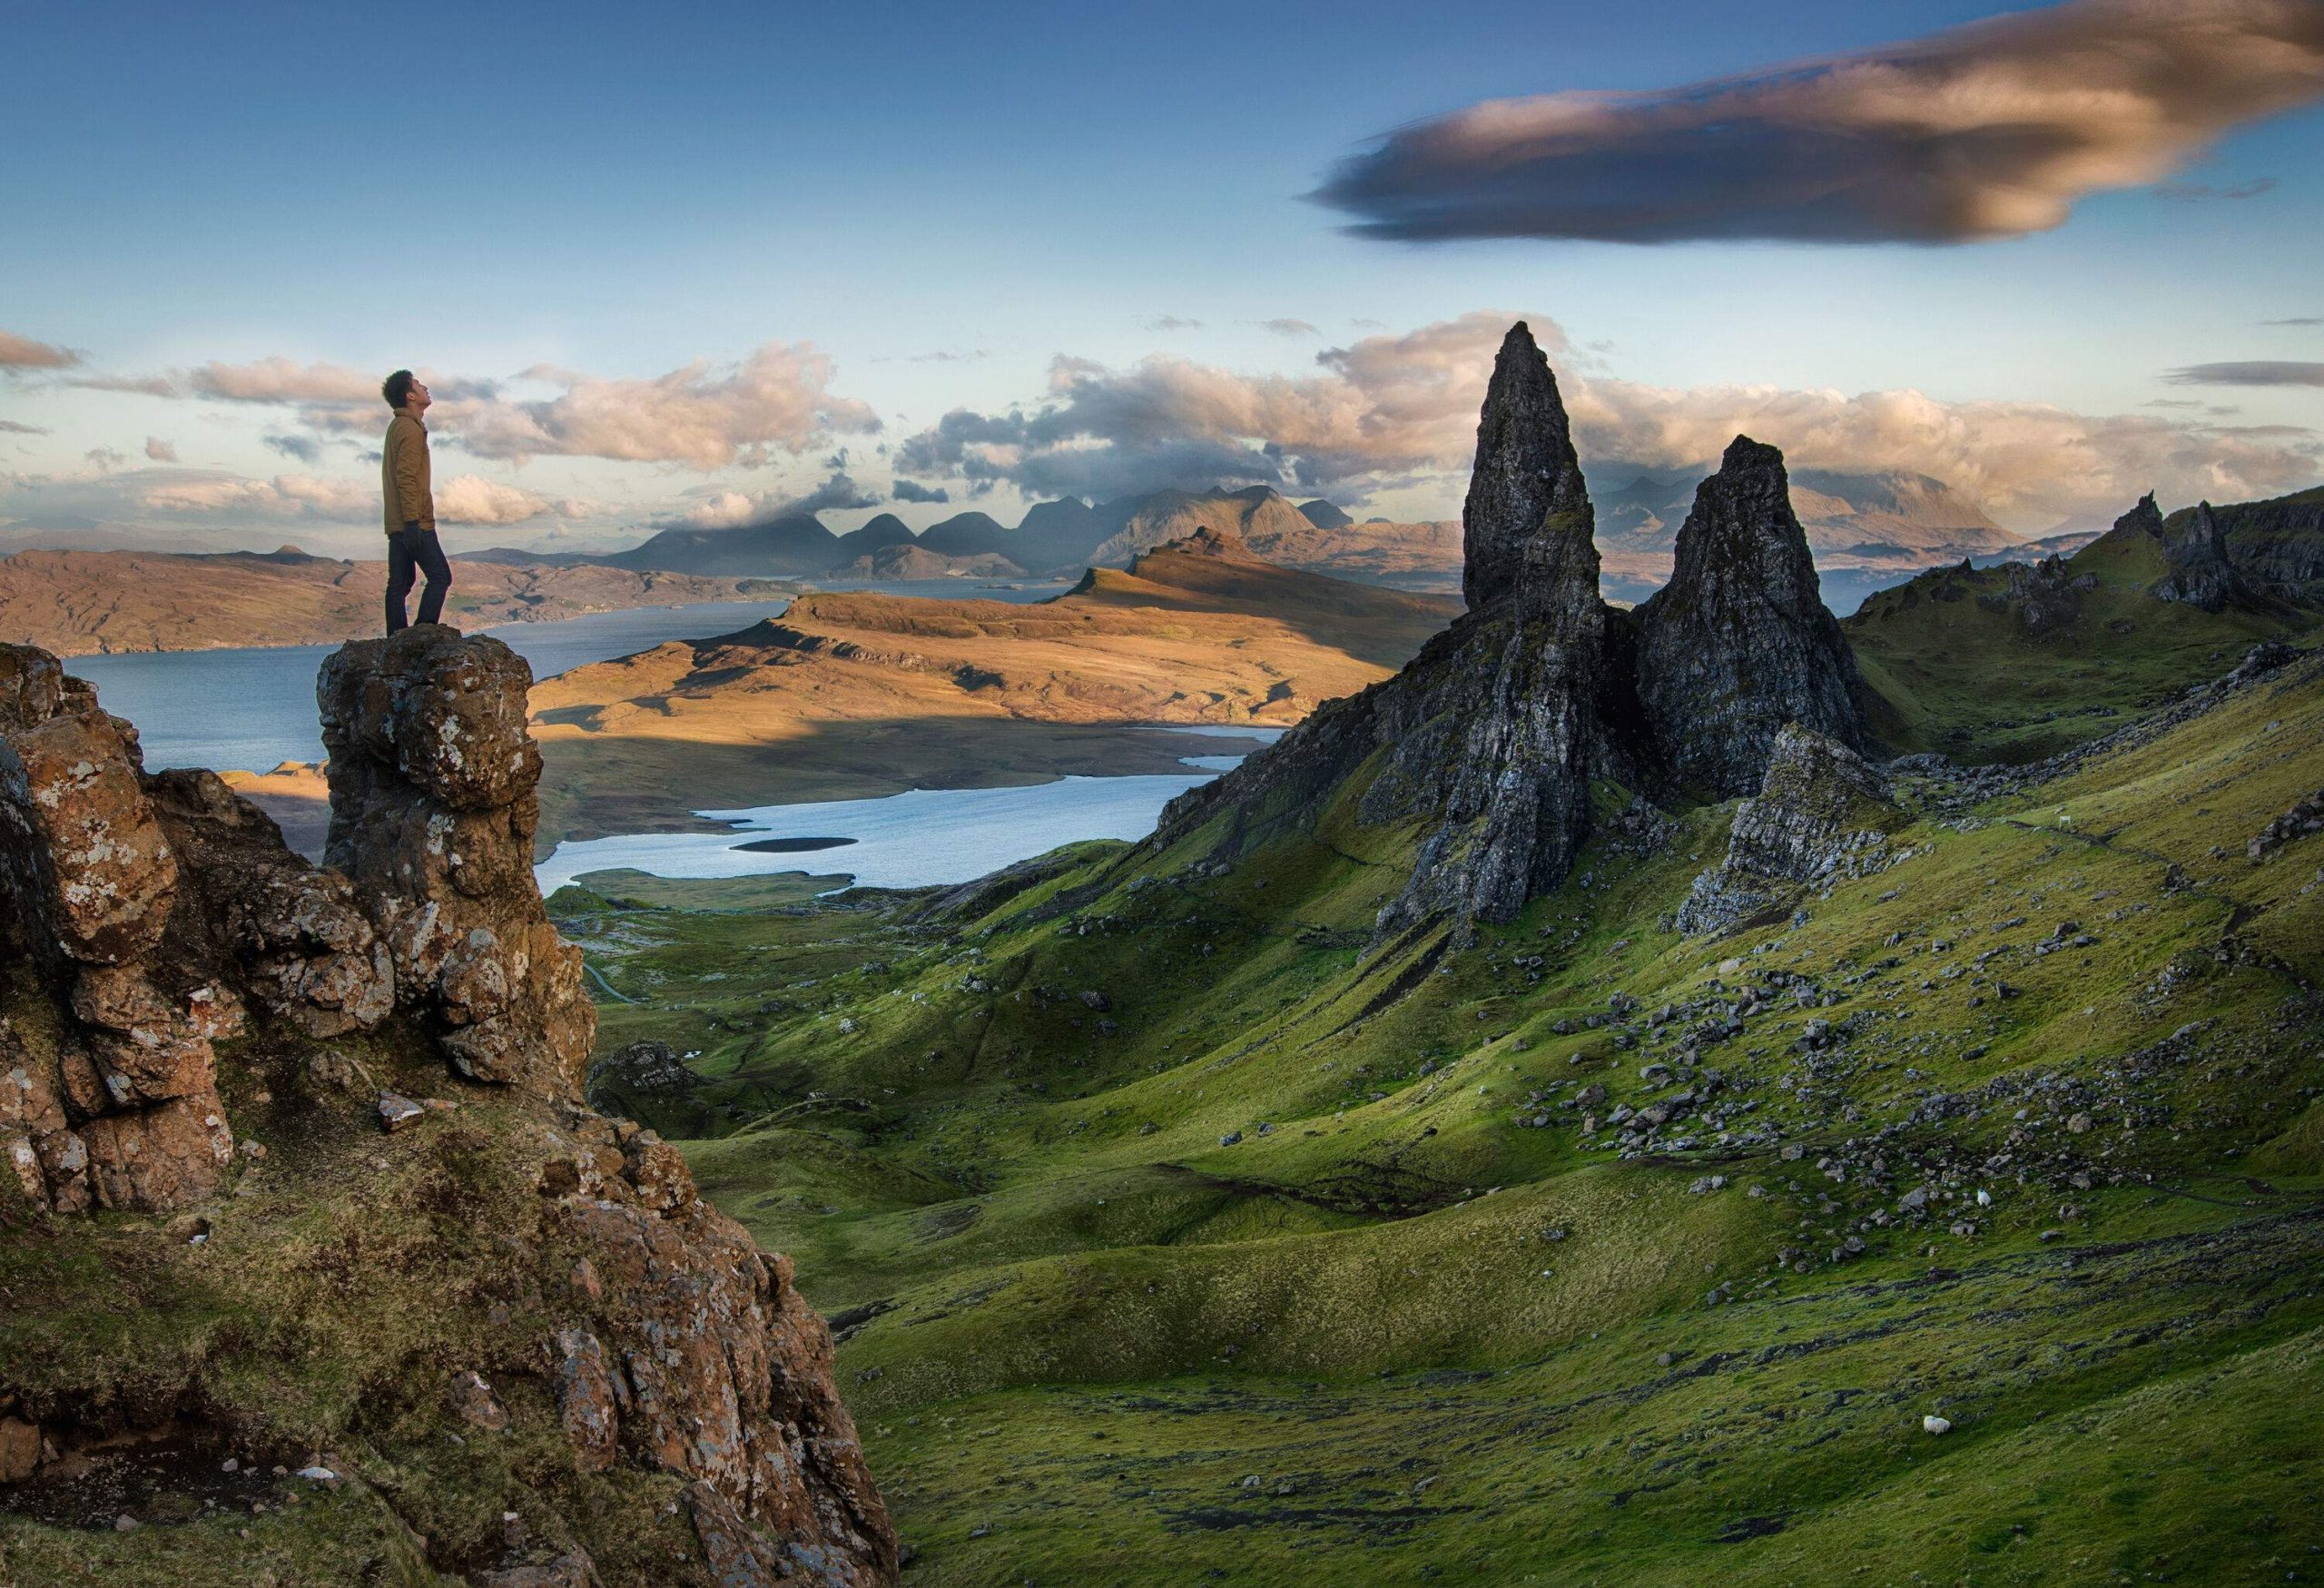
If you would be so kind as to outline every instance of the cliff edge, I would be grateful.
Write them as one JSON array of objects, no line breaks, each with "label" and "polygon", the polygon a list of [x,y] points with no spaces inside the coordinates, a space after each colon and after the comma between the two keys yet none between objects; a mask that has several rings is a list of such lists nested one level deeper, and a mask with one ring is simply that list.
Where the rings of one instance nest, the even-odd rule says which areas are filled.
[{"label": "cliff edge", "polygon": [[576,953],[548,925],[529,871],[539,761],[524,725],[529,669],[500,643],[431,626],[345,647],[327,661],[320,690],[333,765],[330,868],[290,853],[270,820],[207,772],[143,773],[133,732],[43,651],[0,647],[0,1145],[13,1168],[0,1187],[0,1578],[28,1583],[439,1583],[525,1585],[806,1583],[855,1588],[894,1581],[898,1547],[832,1378],[829,1331],[793,1287],[790,1266],[700,1199],[679,1156],[651,1132],[589,1111],[578,1087],[595,1025]]}]

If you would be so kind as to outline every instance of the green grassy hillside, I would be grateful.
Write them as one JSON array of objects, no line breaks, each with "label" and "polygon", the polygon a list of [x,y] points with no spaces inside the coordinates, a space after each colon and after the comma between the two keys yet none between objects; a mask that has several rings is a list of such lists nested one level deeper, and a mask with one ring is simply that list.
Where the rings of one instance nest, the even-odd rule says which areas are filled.
[{"label": "green grassy hillside", "polygon": [[2149,536],[2118,528],[2065,559],[2054,586],[2041,587],[2023,566],[1939,567],[1871,597],[1843,625],[1870,692],[1876,729],[1898,750],[1934,750],[1965,761],[2032,762],[2101,735],[2192,684],[2217,677],[2260,640],[2305,634],[2324,614],[2289,607],[2214,612],[2155,599],[2145,591],[2167,571],[2161,546]]},{"label": "green grassy hillside", "polygon": [[[1412,863],[1408,831],[1359,826],[1346,807],[1226,870],[1199,831],[1163,853],[1087,845],[1061,873],[979,917],[926,919],[920,897],[739,909],[722,883],[569,890],[553,902],[607,986],[607,1045],[650,1035],[692,1053],[698,1086],[666,1104],[705,1193],[797,1262],[801,1286],[840,1328],[842,1379],[922,1583],[1630,1583],[2280,1582],[2324,1569],[2324,1443],[2317,1439],[2324,1271],[2324,840],[2309,834],[2246,859],[2246,842],[2324,784],[2324,666],[2312,657],[2153,738],[1981,806],[1944,783],[1909,784],[1891,868],[1805,898],[1783,923],[1710,942],[1669,928],[1690,879],[1721,856],[1731,805],[1696,811],[1647,853],[1600,841],[1561,891],[1462,949],[1439,927],[1370,946],[1372,917]],[[2031,755],[2123,720],[2033,714],[2135,709],[2179,675],[2224,672],[2255,635],[2156,614],[2095,660],[2033,646],[2034,666],[1974,660],[1994,614],[1961,573],[1959,598],[1920,597],[1850,626],[1868,676],[1937,745],[1955,730]]]}]

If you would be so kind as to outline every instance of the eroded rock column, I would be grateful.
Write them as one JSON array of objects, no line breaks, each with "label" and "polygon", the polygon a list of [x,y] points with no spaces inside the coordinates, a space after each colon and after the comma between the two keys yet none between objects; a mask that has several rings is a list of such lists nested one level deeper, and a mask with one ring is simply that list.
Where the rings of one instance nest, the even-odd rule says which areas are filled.
[{"label": "eroded rock column", "polygon": [[583,989],[581,957],[548,923],[532,872],[540,756],[526,728],[530,667],[499,641],[431,625],[344,646],[325,662],[318,690],[332,800],[327,863],[348,876],[392,955],[399,1004],[426,1018],[451,1065],[476,1080],[521,1085],[544,1096],[577,1100],[596,1016]]}]

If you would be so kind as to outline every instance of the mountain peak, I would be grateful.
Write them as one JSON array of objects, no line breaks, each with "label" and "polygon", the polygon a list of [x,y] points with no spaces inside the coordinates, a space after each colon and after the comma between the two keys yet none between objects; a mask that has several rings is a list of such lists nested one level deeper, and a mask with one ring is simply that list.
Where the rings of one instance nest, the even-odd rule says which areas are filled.
[{"label": "mountain peak", "polygon": [[1517,591],[1555,604],[1574,587],[1595,598],[1599,564],[1593,541],[1594,518],[1554,376],[1525,321],[1513,324],[1501,346],[1482,412],[1472,481],[1463,507],[1464,543],[1463,593],[1472,608]]}]

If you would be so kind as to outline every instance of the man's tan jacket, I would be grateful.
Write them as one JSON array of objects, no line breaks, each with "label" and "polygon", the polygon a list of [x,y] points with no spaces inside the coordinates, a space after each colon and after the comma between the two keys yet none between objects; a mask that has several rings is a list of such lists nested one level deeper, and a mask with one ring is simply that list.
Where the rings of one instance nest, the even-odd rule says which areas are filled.
[{"label": "man's tan jacket", "polygon": [[383,449],[382,474],[386,534],[398,534],[407,522],[418,521],[423,530],[433,531],[436,526],[432,498],[430,462],[426,427],[420,419],[406,412],[398,412],[389,427]]}]

